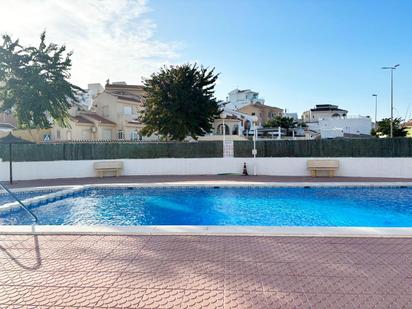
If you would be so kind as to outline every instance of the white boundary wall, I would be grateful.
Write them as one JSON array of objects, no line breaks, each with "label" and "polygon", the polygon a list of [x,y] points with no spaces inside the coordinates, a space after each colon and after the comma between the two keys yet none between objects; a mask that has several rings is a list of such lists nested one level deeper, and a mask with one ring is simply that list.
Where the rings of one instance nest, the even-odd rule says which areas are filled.
[{"label": "white boundary wall", "polygon": [[[226,173],[234,173],[241,174],[244,161],[247,164],[249,174],[253,174],[254,158],[221,158],[181,159],[163,158],[161,159],[128,159],[114,160],[124,162],[124,167],[122,175],[214,175]],[[98,161],[88,160],[77,161],[54,161],[32,162],[13,162],[13,179],[18,180],[69,178],[96,177],[96,173],[93,164]],[[340,161],[340,167],[336,176],[373,177],[404,178],[412,178],[412,158],[332,158]],[[290,176],[308,176],[309,172],[306,167],[307,160],[312,158],[256,158],[256,165],[257,175]],[[8,181],[9,173],[9,162],[2,161],[0,165],[0,181]]]}]

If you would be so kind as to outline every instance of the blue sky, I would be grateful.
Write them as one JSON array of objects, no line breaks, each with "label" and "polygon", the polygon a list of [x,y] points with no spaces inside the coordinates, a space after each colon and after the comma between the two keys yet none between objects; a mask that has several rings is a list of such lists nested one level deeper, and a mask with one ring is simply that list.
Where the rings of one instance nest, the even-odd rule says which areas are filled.
[{"label": "blue sky", "polygon": [[400,64],[400,68],[395,72],[395,115],[403,118],[412,111],[412,0],[176,0],[35,0],[27,1],[1,0],[0,5],[0,33],[7,33],[20,40],[22,44],[38,44],[40,33],[46,28],[48,40],[63,45],[74,52],[71,81],[84,88],[89,83],[111,81],[125,81],[131,84],[141,83],[142,77],[147,77],[165,64],[176,64],[195,61],[206,66],[214,67],[221,73],[216,90],[217,98],[224,99],[233,88],[250,88],[259,92],[268,104],[300,113],[317,104],[325,103],[336,104],[349,110],[349,114],[374,115],[373,92],[379,95],[379,118],[390,116],[390,72],[381,70],[382,66]]},{"label": "blue sky", "polygon": [[349,114],[374,115],[374,103],[371,93],[379,94],[378,118],[390,115],[390,96],[389,71],[382,71],[380,67],[401,63],[395,74],[395,115],[403,118],[412,111],[412,1],[354,0],[227,0],[223,1],[215,0],[152,0],[149,5],[152,10],[149,14],[157,25],[156,39],[179,42],[179,61],[184,62],[198,62],[207,66],[214,66],[221,75],[217,89],[217,95],[221,100],[234,88],[250,88],[259,92],[268,104],[288,109],[299,113],[318,103],[331,103],[349,109]]}]

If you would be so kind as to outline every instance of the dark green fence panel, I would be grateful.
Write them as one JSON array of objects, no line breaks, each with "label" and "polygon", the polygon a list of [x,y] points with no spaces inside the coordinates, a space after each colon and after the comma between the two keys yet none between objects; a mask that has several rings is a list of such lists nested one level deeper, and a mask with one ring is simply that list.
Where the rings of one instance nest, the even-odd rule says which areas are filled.
[{"label": "dark green fence panel", "polygon": [[[251,141],[234,141],[234,156],[237,157],[252,157],[253,142]],[[257,156],[260,157],[265,157],[266,151],[266,146],[265,142],[261,141],[257,141],[256,146],[257,152]]]},{"label": "dark green fence panel", "polygon": [[[257,142],[258,157],[412,157],[412,138],[404,138],[382,139],[372,138],[370,139],[335,139],[313,140],[284,140],[280,141],[276,140],[262,141]],[[234,151],[235,157],[252,157],[253,142],[249,141],[234,141]]]},{"label": "dark green fence panel", "polygon": [[[13,160],[17,162],[20,161],[44,161],[67,160],[87,160],[110,159],[124,159],[128,158],[132,159],[145,158],[199,158],[222,157],[223,153],[223,146],[222,142],[206,141],[208,142],[178,143],[78,143],[56,144],[17,144],[12,146],[13,152]],[[0,145],[0,158],[5,161],[9,161],[9,150],[8,145]]]},{"label": "dark green fence panel", "polygon": [[[222,157],[223,150],[221,141],[209,141],[207,142],[179,143],[80,143],[54,144],[19,144],[13,145],[13,155],[14,161],[39,161],[117,159],[160,158],[199,158]],[[412,157],[412,139],[408,138],[374,139],[342,139],[320,140],[278,140],[260,141],[256,143],[258,157]],[[234,157],[252,157],[253,141],[234,141]],[[9,160],[8,145],[0,145],[0,157],[5,161]]]}]

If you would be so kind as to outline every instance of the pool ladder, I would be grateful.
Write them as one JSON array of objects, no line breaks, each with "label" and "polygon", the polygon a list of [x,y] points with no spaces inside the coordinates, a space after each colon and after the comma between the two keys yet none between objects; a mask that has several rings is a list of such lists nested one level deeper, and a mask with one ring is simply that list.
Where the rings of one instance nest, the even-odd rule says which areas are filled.
[{"label": "pool ladder", "polygon": [[23,208],[32,218],[32,220],[34,223],[38,223],[38,219],[36,215],[26,207],[20,199],[4,185],[1,183],[0,182],[0,187],[4,189],[13,199],[17,201],[21,208]]}]

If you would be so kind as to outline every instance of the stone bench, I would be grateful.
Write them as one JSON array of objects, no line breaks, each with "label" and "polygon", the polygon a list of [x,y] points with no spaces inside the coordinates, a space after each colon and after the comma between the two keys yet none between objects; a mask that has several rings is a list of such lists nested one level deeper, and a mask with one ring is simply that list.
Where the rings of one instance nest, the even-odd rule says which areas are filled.
[{"label": "stone bench", "polygon": [[339,166],[339,161],[337,160],[308,160],[307,163],[307,167],[310,171],[311,172],[311,176],[315,177],[319,175],[316,173],[319,171],[326,171],[328,176],[332,177],[336,176],[336,171],[338,170]]},{"label": "stone bench", "polygon": [[98,176],[101,178],[103,177],[105,172],[111,172],[115,174],[115,176],[120,176],[120,173],[123,168],[123,162],[121,161],[103,161],[101,162],[96,162],[94,163],[94,167],[97,172]]}]

